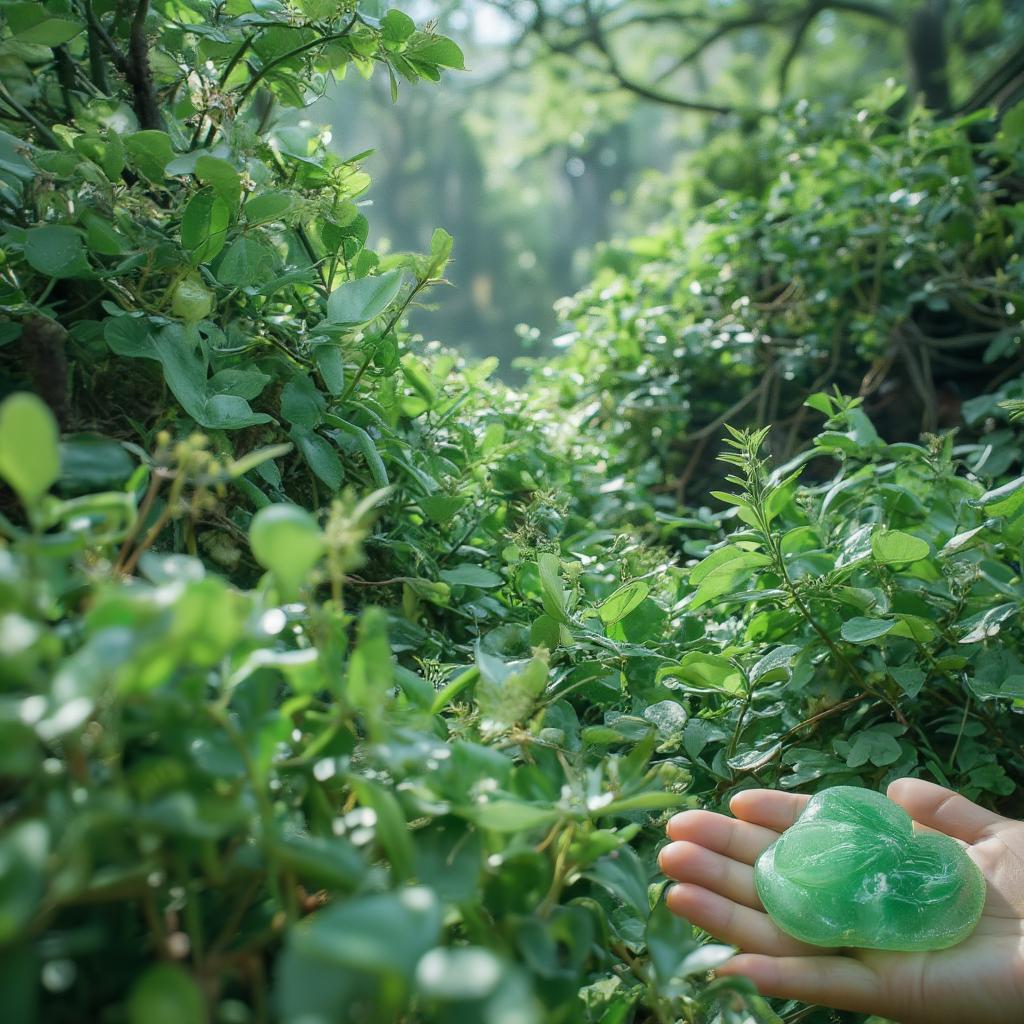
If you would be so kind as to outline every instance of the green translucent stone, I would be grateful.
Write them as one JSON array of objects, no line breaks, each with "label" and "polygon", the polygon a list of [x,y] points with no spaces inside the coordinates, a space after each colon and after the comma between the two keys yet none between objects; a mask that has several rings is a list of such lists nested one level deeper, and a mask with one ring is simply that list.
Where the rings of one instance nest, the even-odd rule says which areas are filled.
[{"label": "green translucent stone", "polygon": [[802,941],[819,946],[915,951],[943,949],[959,943],[972,932],[982,912],[986,893],[984,876],[958,843],[945,835],[926,833],[914,834],[908,813],[879,793],[841,785],[814,795],[796,822],[758,858],[755,867],[756,890],[766,910],[781,930]]}]

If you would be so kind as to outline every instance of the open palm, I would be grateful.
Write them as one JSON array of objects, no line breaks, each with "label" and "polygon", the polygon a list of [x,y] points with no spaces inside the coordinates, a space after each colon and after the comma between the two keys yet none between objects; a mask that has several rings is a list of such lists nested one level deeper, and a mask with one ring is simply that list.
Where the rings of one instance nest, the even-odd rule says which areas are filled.
[{"label": "open palm", "polygon": [[753,865],[758,855],[795,821],[809,797],[771,790],[750,790],[736,795],[730,805],[736,819],[699,809],[674,816],[667,828],[671,841],[660,854],[661,869],[677,882],[666,898],[671,910],[742,951],[717,972],[748,976],[763,994],[885,1016],[905,1024],[1000,1024],[1024,1021],[1024,823],[1001,817],[940,786],[915,779],[900,779],[890,785],[887,795],[910,814],[918,828],[939,831],[962,841],[987,880],[987,896],[982,918],[972,936],[955,947],[941,951],[908,953],[852,949],[829,949],[807,945],[783,933],[766,914],[755,890]]}]

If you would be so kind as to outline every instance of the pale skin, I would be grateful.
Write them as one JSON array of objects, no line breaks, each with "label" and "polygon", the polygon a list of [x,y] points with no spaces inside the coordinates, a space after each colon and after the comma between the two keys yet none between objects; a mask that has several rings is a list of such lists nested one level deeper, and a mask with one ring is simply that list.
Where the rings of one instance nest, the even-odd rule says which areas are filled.
[{"label": "pale skin", "polygon": [[753,865],[758,855],[795,821],[809,797],[772,790],[749,790],[736,795],[729,804],[735,818],[700,809],[673,816],[666,830],[671,841],[659,854],[663,873],[678,882],[667,893],[668,908],[719,939],[742,950],[717,971],[717,975],[746,975],[764,995],[878,1015],[906,1024],[1013,1024],[1024,1022],[1024,822],[1001,817],[940,786],[908,777],[891,783],[887,795],[911,814],[918,829],[939,831],[959,840],[987,879],[987,897],[982,918],[971,937],[951,949],[921,954],[849,949],[826,949],[801,943],[780,931],[764,911],[755,891]]}]

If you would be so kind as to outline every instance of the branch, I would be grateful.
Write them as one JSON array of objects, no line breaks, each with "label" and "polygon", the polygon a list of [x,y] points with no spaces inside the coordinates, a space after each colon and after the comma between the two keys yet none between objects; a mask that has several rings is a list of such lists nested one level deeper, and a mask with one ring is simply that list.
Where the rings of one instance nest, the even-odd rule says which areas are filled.
[{"label": "branch", "polygon": [[46,146],[52,149],[58,150],[62,148],[59,141],[46,125],[35,116],[31,111],[26,108],[10,93],[0,81],[0,99],[14,111],[18,117],[33,126]]},{"label": "branch", "polygon": [[348,35],[359,16],[358,14],[353,16],[346,26],[339,32],[318,37],[311,41],[300,45],[272,60],[256,71],[252,78],[247,82],[240,95],[238,103],[239,107],[268,73],[281,64],[319,45],[328,43],[343,38]]},{"label": "branch", "polygon": [[635,81],[624,73],[613,54],[597,17],[594,13],[589,0],[584,0],[584,8],[588,19],[589,39],[604,57],[608,66],[608,73],[618,82],[621,87],[651,101],[679,108],[706,113],[725,115],[737,111],[734,107],[675,96]]},{"label": "branch", "polygon": [[897,27],[903,27],[904,23],[902,19],[890,9],[863,0],[835,0],[821,5],[821,9],[829,9],[871,17],[880,20]]},{"label": "branch", "polygon": [[804,39],[814,20],[824,7],[815,2],[804,14],[796,26],[788,48],[780,65],[778,75],[778,90],[780,103],[784,100],[791,66],[798,54]]},{"label": "branch", "polygon": [[134,108],[141,128],[149,130],[162,130],[163,122],[156,95],[148,53],[148,43],[145,32],[145,22],[149,9],[149,0],[139,0],[131,23],[127,65],[124,74],[134,92]]}]

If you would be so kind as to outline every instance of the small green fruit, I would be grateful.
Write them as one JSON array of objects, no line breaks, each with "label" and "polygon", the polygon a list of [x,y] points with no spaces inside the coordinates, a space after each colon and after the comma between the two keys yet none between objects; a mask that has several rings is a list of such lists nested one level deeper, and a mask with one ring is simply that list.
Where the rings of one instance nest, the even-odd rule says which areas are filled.
[{"label": "small green fruit", "polygon": [[208,316],[213,308],[214,300],[213,293],[207,289],[198,274],[190,274],[176,284],[172,298],[171,309],[173,314],[190,323],[198,322]]},{"label": "small green fruit", "polygon": [[251,521],[249,537],[253,553],[258,562],[273,573],[285,599],[293,598],[306,576],[323,554],[325,545],[323,534],[312,515],[299,507],[287,504],[274,504],[261,509]]}]

